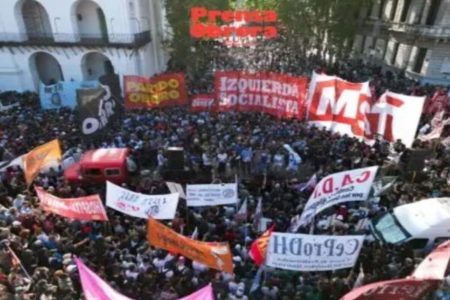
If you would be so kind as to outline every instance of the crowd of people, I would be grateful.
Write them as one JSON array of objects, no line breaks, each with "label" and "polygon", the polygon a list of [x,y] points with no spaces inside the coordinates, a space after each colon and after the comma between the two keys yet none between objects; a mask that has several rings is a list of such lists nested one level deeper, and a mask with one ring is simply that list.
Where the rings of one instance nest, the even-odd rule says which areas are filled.
[{"label": "crowd of people", "polygon": [[[364,270],[364,283],[409,276],[422,258],[408,245],[395,245],[382,244],[370,236],[367,221],[374,216],[396,206],[432,197],[450,196],[450,149],[437,142],[415,142],[414,148],[431,149],[433,154],[425,169],[412,178],[406,170],[410,153],[400,142],[391,145],[381,140],[370,146],[353,138],[310,127],[297,120],[279,120],[264,114],[244,113],[193,114],[186,108],[168,108],[159,110],[126,112],[119,127],[108,130],[99,138],[87,139],[81,134],[76,114],[68,109],[53,111],[37,110],[38,98],[30,94],[15,96],[23,100],[20,106],[0,115],[0,161],[11,160],[39,145],[56,138],[60,139],[63,150],[75,149],[79,152],[95,148],[128,147],[137,166],[136,176],[123,187],[146,194],[161,194],[169,192],[161,175],[167,163],[163,150],[169,146],[184,147],[186,165],[196,174],[188,182],[201,182],[206,179],[227,183],[239,179],[239,198],[248,202],[248,213],[245,219],[235,219],[236,207],[187,208],[184,201],[180,201],[176,217],[165,225],[189,237],[197,228],[198,240],[228,242],[233,252],[234,274],[221,273],[197,262],[148,246],[146,220],[134,218],[107,208],[109,222],[85,222],[69,220],[43,211],[32,188],[26,186],[22,169],[10,166],[1,172],[0,203],[0,299],[82,299],[82,290],[74,258],[79,257],[102,278],[123,294],[134,299],[175,300],[196,291],[211,282],[217,299],[243,300],[250,299],[280,299],[337,300],[353,288],[360,269]],[[315,234],[368,234],[355,268],[331,272],[295,272],[265,268],[258,288],[251,288],[258,269],[248,254],[249,246],[263,232],[254,222],[257,204],[261,200],[263,206],[262,213],[280,233],[287,231],[293,218],[300,213],[310,194],[310,188],[302,191],[295,187],[315,174],[319,179],[334,172],[375,165],[382,167],[379,174],[400,176],[392,188],[373,201],[335,207],[320,214],[316,219]],[[277,67],[272,69],[257,57],[235,55],[232,64],[228,57],[217,58],[212,69],[231,69],[246,66],[305,75],[319,67],[349,80],[358,81],[370,79],[378,95],[386,89],[398,92],[432,95],[436,87],[422,86],[397,74],[384,72],[378,67],[351,61],[325,67],[310,59],[298,58],[298,68],[292,69],[292,64],[270,64]],[[64,180],[63,171],[61,167],[39,175],[34,184],[61,198],[79,197],[98,193],[105,200],[105,185],[70,185]],[[190,93],[206,92],[212,88],[211,80],[193,80]],[[450,290],[444,283],[432,299],[449,299]],[[283,145],[290,144],[302,159],[292,161]],[[149,170],[153,180],[143,180],[141,175]],[[420,127],[430,121],[431,116],[423,115]],[[400,161],[391,161],[392,154],[400,155]],[[309,228],[300,228],[298,232],[309,233]]]}]

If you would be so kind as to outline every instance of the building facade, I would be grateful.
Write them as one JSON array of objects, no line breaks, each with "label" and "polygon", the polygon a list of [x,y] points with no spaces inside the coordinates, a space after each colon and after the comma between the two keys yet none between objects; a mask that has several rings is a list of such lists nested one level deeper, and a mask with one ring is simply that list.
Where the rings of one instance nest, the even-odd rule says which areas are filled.
[{"label": "building facade", "polygon": [[163,9],[159,0],[1,0],[0,11],[0,91],[12,90],[21,91],[37,91],[41,83],[47,85],[63,80],[72,81],[96,80],[112,68],[121,78],[125,75],[139,75],[148,76],[165,71],[167,58],[162,45],[164,20]]},{"label": "building facade", "polygon": [[369,61],[382,63],[385,68],[405,71],[406,76],[419,80],[423,83],[450,85],[450,0],[374,0],[372,6],[362,9],[361,15],[362,26],[361,33],[355,37],[353,50],[356,54]]}]

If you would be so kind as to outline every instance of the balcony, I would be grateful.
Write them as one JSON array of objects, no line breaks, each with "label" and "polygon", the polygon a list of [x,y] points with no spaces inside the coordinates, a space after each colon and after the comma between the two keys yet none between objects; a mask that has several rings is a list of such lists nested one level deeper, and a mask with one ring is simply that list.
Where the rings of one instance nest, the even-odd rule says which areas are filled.
[{"label": "balcony", "polygon": [[0,47],[11,46],[42,46],[65,47],[83,46],[84,47],[103,47],[126,48],[139,48],[151,42],[151,34],[150,29],[136,34],[112,34],[108,35],[94,34],[79,34],[51,33],[43,32],[21,33],[0,33]]},{"label": "balcony", "polygon": [[450,25],[445,26],[435,25],[410,24],[406,23],[399,23],[387,21],[378,20],[374,20],[366,20],[364,24],[371,26],[379,26],[380,30],[395,33],[402,33],[422,38],[450,38]]}]

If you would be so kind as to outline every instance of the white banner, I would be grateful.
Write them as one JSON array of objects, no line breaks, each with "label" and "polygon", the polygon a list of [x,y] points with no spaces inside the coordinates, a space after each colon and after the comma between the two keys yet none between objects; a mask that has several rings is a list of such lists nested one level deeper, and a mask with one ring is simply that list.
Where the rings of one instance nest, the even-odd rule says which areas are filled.
[{"label": "white banner", "polygon": [[267,252],[266,265],[272,267],[282,269],[298,271],[327,271],[348,268],[352,268],[357,260],[364,241],[364,235],[345,236],[308,235],[304,234],[282,233],[272,232]]},{"label": "white banner", "polygon": [[178,193],[181,199],[186,199],[186,196],[183,188],[182,185],[174,182],[166,182],[166,185],[171,193]]},{"label": "white banner", "polygon": [[128,215],[135,217],[146,219],[150,217],[160,220],[171,220],[174,218],[178,203],[179,198],[179,194],[175,193],[163,195],[147,195],[135,192],[125,189],[110,182],[107,182],[106,205],[111,208]]},{"label": "white banner", "polygon": [[[317,184],[306,205],[300,218],[299,225],[305,225],[309,223],[316,214],[330,207],[344,202],[359,201],[364,201],[368,198],[371,188],[379,166],[374,167],[370,167],[346,171],[332,174],[325,177]],[[293,229],[294,231],[298,230],[298,227]]]},{"label": "white banner", "polygon": [[412,146],[419,121],[423,108],[425,97],[408,96],[389,92],[384,93],[377,102],[372,105],[371,94],[368,82],[360,83],[348,82],[337,77],[313,73],[309,89],[308,102],[308,117],[309,123],[333,131],[373,143],[378,135],[390,142],[394,142],[399,138],[408,147]]},{"label": "white banner", "polygon": [[206,206],[227,205],[235,205],[238,201],[238,192],[236,183],[229,184],[209,184],[187,185],[186,194],[187,206],[194,207]]}]

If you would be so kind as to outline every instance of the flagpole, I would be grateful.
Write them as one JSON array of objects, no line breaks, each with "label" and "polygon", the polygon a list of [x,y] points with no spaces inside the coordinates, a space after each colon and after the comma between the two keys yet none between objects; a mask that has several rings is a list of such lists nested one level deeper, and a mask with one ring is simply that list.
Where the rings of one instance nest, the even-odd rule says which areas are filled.
[{"label": "flagpole", "polygon": [[9,251],[18,262],[22,270],[30,281],[32,281],[32,279],[28,272],[27,271],[22,264],[20,260],[14,252],[10,247],[8,244],[7,247]]}]

